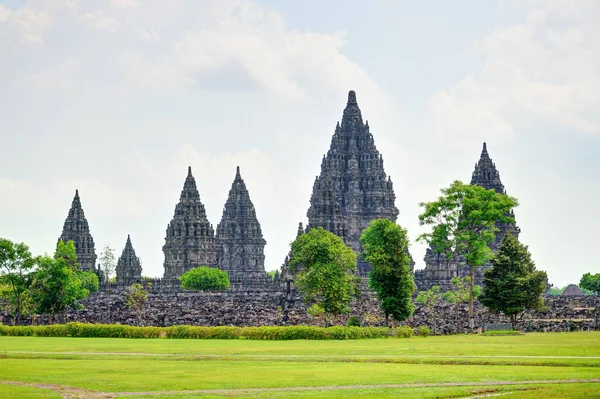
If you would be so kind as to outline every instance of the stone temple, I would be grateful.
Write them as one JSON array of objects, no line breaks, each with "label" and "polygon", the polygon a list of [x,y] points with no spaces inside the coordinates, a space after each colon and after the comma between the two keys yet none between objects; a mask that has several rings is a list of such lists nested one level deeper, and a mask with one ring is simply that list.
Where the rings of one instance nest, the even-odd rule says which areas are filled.
[{"label": "stone temple", "polygon": [[[364,123],[355,92],[350,90],[346,107],[343,112],[341,123],[337,123],[330,148],[322,161],[320,174],[315,180],[309,208],[307,230],[319,226],[343,238],[346,244],[358,253],[362,252],[359,238],[372,219],[385,218],[396,221],[399,212],[395,205],[395,196],[391,179],[386,176],[383,165],[383,159],[375,145],[373,136],[370,132],[368,121]],[[359,258],[358,271],[360,275],[367,275],[371,267]]]},{"label": "stone temple", "polygon": [[73,241],[76,249],[77,258],[80,268],[84,270],[91,270],[95,271],[96,261],[97,257],[95,251],[95,246],[93,238],[90,232],[88,222],[84,214],[79,195],[78,190],[76,190],[68,215],[64,223],[63,230],[59,240],[64,242]]},{"label": "stone temple", "polygon": [[[435,285],[439,285],[444,291],[451,288],[451,279],[455,277],[464,277],[470,275],[470,270],[459,257],[454,257],[449,259],[443,254],[438,253],[431,248],[427,248],[424,260],[426,265],[424,270],[415,271],[415,282],[420,290],[428,289]],[[499,193],[505,194],[506,190],[500,179],[500,175],[495,165],[488,154],[486,143],[483,143],[483,149],[479,160],[475,165],[470,184],[478,185],[487,189],[493,189]],[[489,245],[493,252],[497,251],[507,231],[518,238],[520,231],[515,222],[511,223],[499,223],[495,226],[500,230],[495,234],[495,240]],[[483,281],[483,276],[484,268],[477,268],[475,276],[475,283],[481,285]],[[514,220],[514,211],[510,215]]]},{"label": "stone temple", "polygon": [[205,208],[201,200],[190,166],[180,197],[180,202],[176,205],[173,218],[167,227],[165,242],[163,250],[165,256],[164,265],[164,279],[174,279],[194,268],[201,266],[217,267],[217,250],[213,226],[207,219]]},{"label": "stone temple", "polygon": [[141,283],[142,275],[142,266],[140,261],[135,252],[129,234],[126,243],[126,244],[116,266],[116,281],[118,285],[123,285],[128,286],[135,283]]}]

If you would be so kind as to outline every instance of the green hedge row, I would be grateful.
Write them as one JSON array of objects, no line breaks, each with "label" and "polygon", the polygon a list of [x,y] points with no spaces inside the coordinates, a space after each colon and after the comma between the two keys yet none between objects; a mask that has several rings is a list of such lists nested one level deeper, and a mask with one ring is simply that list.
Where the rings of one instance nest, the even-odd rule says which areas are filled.
[{"label": "green hedge row", "polygon": [[386,328],[382,327],[354,327],[336,326],[327,328],[308,326],[273,326],[251,327],[208,327],[183,325],[167,327],[144,327],[114,324],[110,325],[104,324],[68,323],[64,324],[33,326],[6,326],[0,325],[0,336],[31,336],[54,337],[95,337],[118,338],[181,338],[204,339],[239,339],[262,340],[292,340],[297,339],[320,340],[335,340],[381,338],[408,338],[416,334],[411,327]]}]

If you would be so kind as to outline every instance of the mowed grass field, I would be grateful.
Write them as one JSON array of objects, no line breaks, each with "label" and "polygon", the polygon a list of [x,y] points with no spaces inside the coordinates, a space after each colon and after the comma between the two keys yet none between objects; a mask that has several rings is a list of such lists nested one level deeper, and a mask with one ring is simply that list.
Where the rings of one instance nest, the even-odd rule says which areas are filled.
[{"label": "mowed grass field", "polygon": [[345,341],[279,341],[78,338],[0,337],[0,398],[230,398],[466,398],[499,396],[503,398],[600,398],[600,332],[528,334],[520,336],[491,336],[469,335],[400,339],[384,339]]}]

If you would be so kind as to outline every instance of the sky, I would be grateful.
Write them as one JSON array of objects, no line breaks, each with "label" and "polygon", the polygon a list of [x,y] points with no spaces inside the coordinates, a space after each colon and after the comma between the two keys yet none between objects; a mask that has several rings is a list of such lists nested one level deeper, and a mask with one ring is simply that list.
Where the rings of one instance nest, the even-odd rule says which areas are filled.
[{"label": "sky", "polygon": [[600,2],[583,0],[421,1],[219,0],[0,0],[0,236],[28,244],[34,254],[52,253],[77,188],[98,252],[107,244],[120,255],[129,233],[146,275],[162,276],[164,235],[190,165],[209,219],[216,229],[238,164],[248,187],[266,242],[266,270],[279,268],[296,233],[298,222],[306,222],[312,185],[344,107],[348,91],[353,89],[395,186],[398,223],[408,229],[417,268],[424,268],[425,245],[413,241],[424,229],[418,225],[419,202],[436,200],[440,189],[457,179],[468,182],[485,140],[508,193],[520,199],[515,212],[523,243],[528,245],[538,268],[547,272],[551,283],[559,286],[578,282],[583,273],[600,271],[596,253],[600,216],[596,209],[600,188]]}]

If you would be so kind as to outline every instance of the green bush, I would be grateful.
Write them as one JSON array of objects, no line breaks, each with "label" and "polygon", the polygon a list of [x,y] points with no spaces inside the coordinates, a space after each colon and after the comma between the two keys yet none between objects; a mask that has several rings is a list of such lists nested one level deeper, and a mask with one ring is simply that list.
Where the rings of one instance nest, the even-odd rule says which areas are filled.
[{"label": "green bush", "polygon": [[56,337],[87,337],[110,338],[159,338],[182,339],[237,339],[260,340],[295,340],[299,339],[312,340],[349,340],[379,338],[410,338],[415,332],[409,327],[388,328],[384,327],[378,327],[336,326],[327,328],[301,325],[295,326],[277,326],[243,327],[226,326],[212,327],[182,325],[166,327],[145,327],[116,324],[93,324],[73,322],[65,324],[32,326],[6,326],[0,325],[0,336],[33,336]]},{"label": "green bush", "polygon": [[181,282],[181,289],[204,291],[225,291],[229,289],[230,283],[228,273],[219,269],[204,266],[192,269],[182,274],[179,278]]},{"label": "green bush", "polygon": [[360,318],[356,316],[350,316],[347,321],[347,326],[350,327],[354,326],[359,327],[360,327],[362,323]]},{"label": "green bush", "polygon": [[431,333],[431,329],[427,326],[420,326],[415,330],[415,334],[419,336],[426,337],[428,337]]}]

